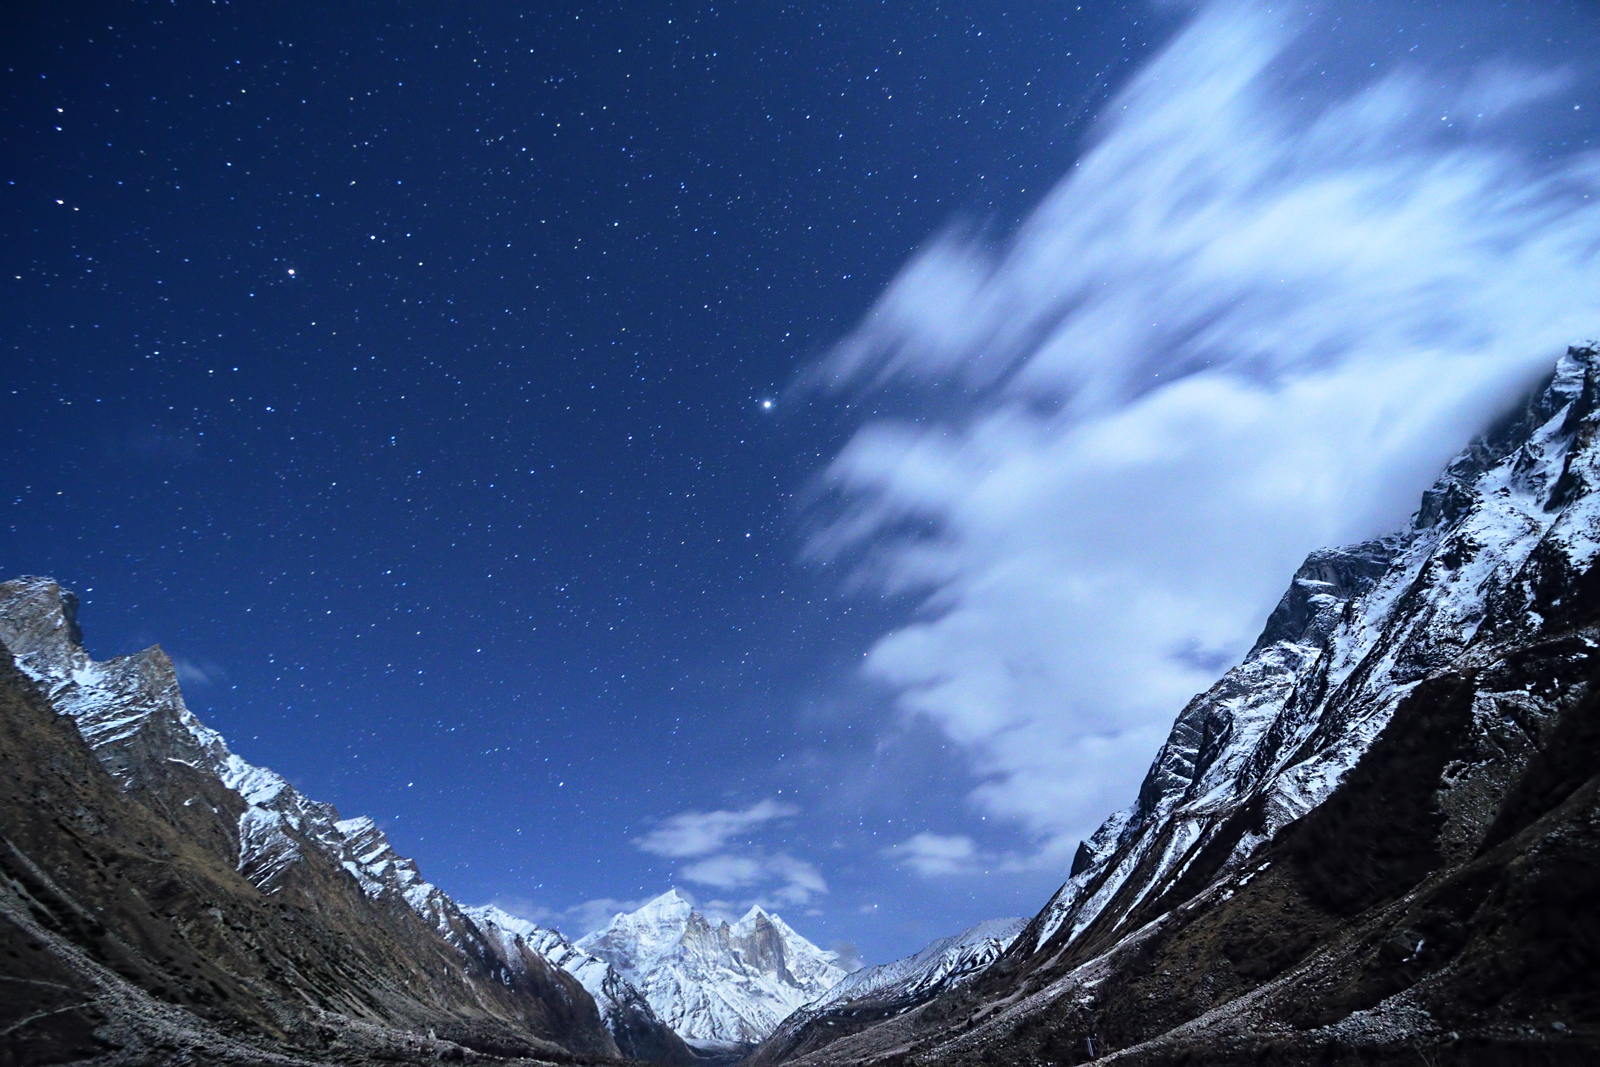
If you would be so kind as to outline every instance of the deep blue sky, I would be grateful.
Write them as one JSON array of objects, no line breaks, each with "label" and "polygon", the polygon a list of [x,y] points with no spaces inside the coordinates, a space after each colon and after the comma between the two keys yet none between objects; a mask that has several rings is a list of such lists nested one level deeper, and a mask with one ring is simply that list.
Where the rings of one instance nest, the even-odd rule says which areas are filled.
[{"label": "deep blue sky", "polygon": [[101,659],[159,641],[183,666],[189,703],[247,758],[282,772],[311,796],[378,819],[433,880],[467,903],[495,898],[558,912],[595,898],[632,899],[665,890],[678,866],[631,843],[670,815],[792,799],[800,814],[765,824],[760,849],[813,863],[830,887],[794,924],[821,944],[849,941],[881,960],[990,914],[1032,912],[1059,874],[930,885],[895,869],[879,850],[962,806],[961,766],[932,733],[888,731],[882,699],[848,681],[865,648],[906,606],[847,594],[831,572],[799,565],[807,484],[858,422],[859,413],[784,391],[797,372],[851,328],[910,252],[953,221],[1008,226],[1069,168],[1093,109],[1167,30],[1140,6],[1049,4],[223,4],[184,1],[8,7],[1,36],[0,208],[3,491],[0,570],[53,575],[81,593],[87,642]]},{"label": "deep blue sky", "polygon": [[[608,906],[680,887],[731,907],[764,898],[815,941],[887,960],[985,917],[1033,913],[1065,874],[1052,862],[987,873],[1004,856],[1049,855],[1069,826],[1009,817],[995,788],[1035,789],[1035,809],[1061,795],[1125,797],[1189,689],[1143,702],[1115,760],[1065,784],[1026,748],[996,762],[983,710],[907,719],[861,673],[864,654],[918,609],[800,557],[832,503],[819,474],[889,400],[797,390],[795,379],[852,331],[912,253],[952,226],[1004,235],[1074,168],[1096,112],[1178,28],[1182,4],[233,4],[179,0],[7,7],[0,33],[0,574],[50,574],[81,593],[89,649],[101,659],[159,642],[177,659],[191,706],[241,753],[350,815],[371,814],[430,878],[467,904],[493,900],[577,934]],[[1516,147],[1531,173],[1590,150],[1596,104],[1591,70],[1542,75],[1592,54],[1593,7],[1588,4],[1373,1],[1325,6],[1269,79],[1286,114],[1305,114],[1394,70],[1421,74],[1401,93],[1419,116],[1407,159],[1440,161]],[[1136,551],[1156,562],[1193,558],[1178,580],[1231,611],[1228,623],[1152,652],[1216,670],[1250,641],[1298,554],[1368,517],[1323,516],[1285,496],[1284,514],[1257,524],[1244,562],[1183,531]],[[1529,299],[1461,298],[1483,314],[1460,337],[1491,337],[1541,294],[1593,292],[1581,263],[1520,277]],[[1003,624],[982,653],[1057,670],[1094,645],[1044,613],[1013,649]],[[1485,392],[1384,483],[1407,502],[1495,399]],[[959,389],[892,401],[931,440],[996,413]],[[1109,658],[1036,695],[1035,723],[1088,717]],[[1125,216],[1117,190],[1150,181],[1151,206],[1183,215],[1193,202],[1144,172],[1084,183],[1077,200]],[[1225,116],[1308,177],[1347,179],[1338,153],[1306,165],[1287,127],[1256,126],[1248,108]],[[1453,112],[1515,85],[1544,101],[1537,122]],[[1459,249],[1498,249],[1470,228],[1501,209],[1463,200]],[[1520,70],[1473,97],[1474,65],[1504,55]],[[1196,115],[1154,151],[1204,140],[1213,115]],[[974,541],[966,577],[1014,562]],[[1427,292],[1428,264],[1394,261],[1382,269]],[[1018,516],[1054,530],[1057,503],[1019,501]],[[922,874],[889,847],[929,832]],[[1113,529],[1167,498],[1149,492],[1105,521]],[[1023,279],[1040,300],[1074,264],[1070,248],[1052,277]],[[1392,187],[1432,197],[1424,166]],[[960,840],[975,851],[940,868],[938,849]],[[1154,247],[1128,250],[1139,271],[1164,262]],[[1335,288],[1295,298],[1356,307]],[[1308,239],[1343,221],[1303,219]],[[900,545],[893,521],[866,538]]]}]

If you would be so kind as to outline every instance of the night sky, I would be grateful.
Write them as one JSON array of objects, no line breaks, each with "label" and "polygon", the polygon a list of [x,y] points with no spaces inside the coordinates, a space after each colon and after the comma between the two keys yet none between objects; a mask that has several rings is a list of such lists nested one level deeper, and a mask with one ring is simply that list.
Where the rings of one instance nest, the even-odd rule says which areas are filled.
[{"label": "night sky", "polygon": [[429,878],[466,905],[493,902],[573,935],[675,884],[723,915],[762,901],[817,943],[882,962],[985,918],[1033,914],[1060,883],[1078,838],[1127,801],[1182,703],[1243,654],[1305,551],[1394,530],[1450,454],[1568,344],[1600,333],[1599,12],[1587,0],[1132,3],[242,4],[168,1],[8,5],[0,25],[0,573],[50,575],[80,593],[88,649],[101,660],[159,642],[176,661],[189,705],[240,753],[350,816],[371,815]]},{"label": "night sky", "polygon": [[817,865],[830,891],[786,912],[818,943],[851,942],[880,959],[992,914],[1032,911],[1060,872],[931,889],[894,870],[879,850],[960,801],[958,761],[926,730],[882,735],[883,701],[850,680],[866,646],[907,605],[851,591],[828,568],[802,565],[808,486],[859,417],[844,403],[788,389],[799,371],[848,331],[911,252],[951,223],[1006,227],[1068,169],[1093,111],[1163,30],[1125,5],[682,4],[227,4],[180,2],[13,6],[5,15],[2,167],[4,572],[50,574],[79,592],[89,650],[101,659],[159,641],[179,664],[190,705],[240,752],[350,815],[372,814],[430,878],[467,903],[498,899],[545,917],[598,898],[637,899],[666,889],[677,865],[632,843],[673,813],[795,803],[763,848]]}]

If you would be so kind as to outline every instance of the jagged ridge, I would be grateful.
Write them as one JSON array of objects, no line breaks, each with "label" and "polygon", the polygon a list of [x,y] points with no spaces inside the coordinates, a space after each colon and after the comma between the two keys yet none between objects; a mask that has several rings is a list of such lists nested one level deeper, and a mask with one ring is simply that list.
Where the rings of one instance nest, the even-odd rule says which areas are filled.
[{"label": "jagged ridge", "polygon": [[[96,765],[78,775],[86,792],[71,816],[88,824],[142,826],[127,840],[97,832],[60,869],[69,870],[105,853],[139,865],[146,889],[172,899],[107,933],[127,942],[127,970],[145,989],[170,990],[188,1012],[214,1005],[216,1015],[260,1028],[263,1041],[284,1041],[327,1024],[347,1035],[356,1021],[401,1033],[431,1033],[487,1051],[617,1056],[619,1052],[582,985],[537,955],[488,937],[367,819],[341,820],[334,807],[305,798],[279,776],[241,759],[184,704],[171,661],[159,647],[100,664],[83,651],[73,595],[45,578],[0,583],[0,626],[12,711],[30,744],[87,745]],[[17,930],[51,945],[78,980],[126,999],[134,993],[85,969],[71,938],[52,940],[29,906],[48,916],[127,908],[92,867],[67,882],[26,891],[9,914]],[[6,823],[13,872],[43,869],[31,856],[59,848],[62,823],[50,816],[59,789],[16,797]],[[162,923],[209,922],[211,916],[252,915],[244,924],[230,916],[221,930],[238,929],[198,965],[212,974],[208,985],[167,971],[184,953],[168,949],[152,957],[137,946],[174,936]],[[185,866],[169,868],[176,844],[161,844],[174,832],[189,856]],[[34,703],[62,717],[40,727]],[[6,773],[19,780],[24,769],[14,764]],[[356,1043],[389,1042],[371,1034]]]},{"label": "jagged ridge", "polygon": [[778,1062],[812,1051],[880,1020],[903,1013],[945,991],[972,980],[997,959],[1028,923],[1024,918],[986,920],[955,935],[937,940],[912,956],[852,972],[823,995],[790,1014],[746,1061],[751,1067]]}]

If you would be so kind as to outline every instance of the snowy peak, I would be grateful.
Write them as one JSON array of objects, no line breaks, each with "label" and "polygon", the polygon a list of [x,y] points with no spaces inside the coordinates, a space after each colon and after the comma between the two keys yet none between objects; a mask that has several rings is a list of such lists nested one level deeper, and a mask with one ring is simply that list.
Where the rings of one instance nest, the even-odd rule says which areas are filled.
[{"label": "snowy peak", "polygon": [[673,889],[631,913],[617,914],[608,926],[577,941],[577,948],[606,961],[642,992],[657,1014],[687,1040],[707,1044],[745,1044],[761,1040],[796,1008],[824,992],[846,975],[835,963],[836,956],[817,948],[776,916],[754,906],[735,923],[712,922]]},{"label": "snowy peak", "polygon": [[655,1013],[642,993],[605,961],[580,949],[556,929],[541,927],[492,905],[462,910],[488,936],[497,942],[505,959],[518,960],[524,950],[538,954],[554,966],[573,976],[595,1000],[601,1019],[626,1057],[665,1064],[687,1064],[694,1061],[693,1053]]}]

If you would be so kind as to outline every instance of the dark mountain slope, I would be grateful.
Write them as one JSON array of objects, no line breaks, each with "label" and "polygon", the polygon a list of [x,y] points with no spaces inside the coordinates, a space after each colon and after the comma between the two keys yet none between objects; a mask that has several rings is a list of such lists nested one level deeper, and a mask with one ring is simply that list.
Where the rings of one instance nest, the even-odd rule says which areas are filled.
[{"label": "dark mountain slope", "polygon": [[[0,1063],[64,1063],[97,1049],[113,1062],[273,1062],[277,1057],[428,1059],[473,1048],[485,1053],[567,1059],[617,1056],[589,996],[576,981],[529,951],[511,967],[502,947],[489,946],[466,919],[454,943],[393,891],[371,894],[334,859],[310,847],[282,866],[268,891],[252,881],[230,830],[249,805],[200,766],[147,751],[109,770],[67,715],[0,648],[0,960]],[[141,653],[140,677],[161,679],[165,656]],[[114,771],[141,768],[119,782]]]},{"label": "dark mountain slope", "polygon": [[1600,528],[1597,354],[1586,349],[1569,352],[1546,387],[1451,464],[1404,533],[1308,558],[1248,658],[1182,712],[1131,809],[1112,817],[1081,849],[1069,881],[996,963],[967,986],[791,1062],[915,1064],[1040,1063],[1218,1064],[1600,1063],[1600,630]]}]

